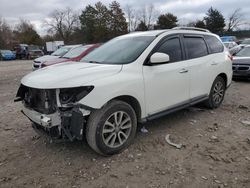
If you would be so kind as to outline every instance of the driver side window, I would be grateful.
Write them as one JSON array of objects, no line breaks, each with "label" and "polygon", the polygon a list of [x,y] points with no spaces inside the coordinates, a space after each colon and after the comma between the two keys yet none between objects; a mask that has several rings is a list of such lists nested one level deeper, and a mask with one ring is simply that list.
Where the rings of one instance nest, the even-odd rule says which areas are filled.
[{"label": "driver side window", "polygon": [[170,59],[169,63],[175,62],[182,61],[183,57],[182,59],[182,51],[180,41],[181,40],[177,37],[173,38],[167,40],[163,42],[157,50],[156,52],[159,52],[164,53],[169,55]]}]

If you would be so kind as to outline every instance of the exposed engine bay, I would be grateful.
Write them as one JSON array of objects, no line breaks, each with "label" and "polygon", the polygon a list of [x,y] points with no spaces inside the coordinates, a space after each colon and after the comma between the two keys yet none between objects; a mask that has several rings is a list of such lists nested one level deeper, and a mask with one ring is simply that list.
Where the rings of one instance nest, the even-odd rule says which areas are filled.
[{"label": "exposed engine bay", "polygon": [[32,88],[25,86],[21,84],[17,93],[16,97],[15,102],[22,101],[24,106],[22,112],[24,115],[30,119],[32,123],[32,126],[38,133],[45,132],[52,138],[55,139],[68,139],[72,141],[76,139],[81,140],[83,137],[83,133],[86,121],[90,113],[90,109],[78,103],[77,102],[89,93],[93,88],[92,86],[88,86],[72,88],[56,89],[42,89]]}]

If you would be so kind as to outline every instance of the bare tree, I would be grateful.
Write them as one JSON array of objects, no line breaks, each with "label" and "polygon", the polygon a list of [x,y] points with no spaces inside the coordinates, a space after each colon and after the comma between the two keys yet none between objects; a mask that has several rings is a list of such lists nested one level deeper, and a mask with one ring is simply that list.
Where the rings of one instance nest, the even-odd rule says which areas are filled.
[{"label": "bare tree", "polygon": [[52,12],[51,12],[49,16],[50,18],[44,21],[45,26],[49,27],[48,28],[48,32],[50,32],[59,35],[61,39],[62,39],[67,42],[68,41],[69,41],[71,36],[74,31],[74,29],[78,26],[79,22],[79,17],[71,8],[67,8],[63,10],[55,10]]},{"label": "bare tree", "polygon": [[134,29],[136,29],[139,22],[139,17],[137,11],[129,5],[128,4],[125,8],[125,11],[128,22],[128,30],[129,32],[134,31],[136,30]]},{"label": "bare tree", "polygon": [[229,14],[228,23],[228,27],[227,31],[232,31],[233,29],[237,29],[240,25],[244,24],[243,21],[243,15],[240,8],[236,9],[230,16]]},{"label": "bare tree", "polygon": [[142,21],[146,25],[148,29],[153,29],[153,25],[157,18],[159,14],[159,13],[155,8],[153,4],[149,4],[151,5],[147,5],[142,8],[139,12],[140,12],[140,21]]},{"label": "bare tree", "polygon": [[13,41],[13,35],[12,30],[5,20],[4,18],[0,17],[0,48],[11,48],[11,44]]}]

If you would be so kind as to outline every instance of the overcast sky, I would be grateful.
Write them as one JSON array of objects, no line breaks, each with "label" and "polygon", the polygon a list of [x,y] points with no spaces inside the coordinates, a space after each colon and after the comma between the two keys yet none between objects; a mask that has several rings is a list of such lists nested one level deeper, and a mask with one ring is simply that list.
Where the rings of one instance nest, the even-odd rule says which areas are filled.
[{"label": "overcast sky", "polygon": [[[133,6],[134,8],[138,8],[142,7],[146,5],[153,4],[157,10],[158,9],[160,13],[170,12],[178,16],[180,23],[184,23],[202,18],[205,14],[208,8],[212,6],[217,9],[221,11],[226,18],[231,13],[237,8],[241,8],[244,15],[245,20],[250,23],[250,0],[122,0],[117,0],[123,8],[127,5]],[[44,27],[42,27],[43,20],[47,18],[50,12],[56,9],[62,9],[70,6],[74,10],[79,11],[89,4],[94,4],[99,0],[14,0],[0,0],[0,16],[6,19],[9,24],[13,25],[18,22],[19,18],[30,20],[40,34],[44,34],[46,32]],[[102,0],[101,2],[107,5],[113,0]]]}]

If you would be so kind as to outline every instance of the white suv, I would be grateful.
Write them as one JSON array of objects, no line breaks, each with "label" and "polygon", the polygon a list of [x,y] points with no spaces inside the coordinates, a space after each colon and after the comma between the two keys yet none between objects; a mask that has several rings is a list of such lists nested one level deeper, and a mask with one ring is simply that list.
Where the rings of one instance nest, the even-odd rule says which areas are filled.
[{"label": "white suv", "polygon": [[21,80],[21,85],[18,91],[16,101],[23,101],[24,107],[22,111],[32,122],[35,129],[49,133],[51,137],[64,138],[71,140],[82,139],[86,136],[88,144],[97,152],[104,155],[110,155],[120,152],[130,144],[135,136],[138,122],[141,123],[151,120],[197,103],[203,102],[210,108],[216,108],[222,103],[226,88],[230,85],[232,77],[232,64],[229,53],[224,47],[218,36],[204,30],[192,28],[177,28],[169,30],[161,30],[133,33],[114,38],[89,54],[80,62],[60,64],[52,66],[30,73]]}]

